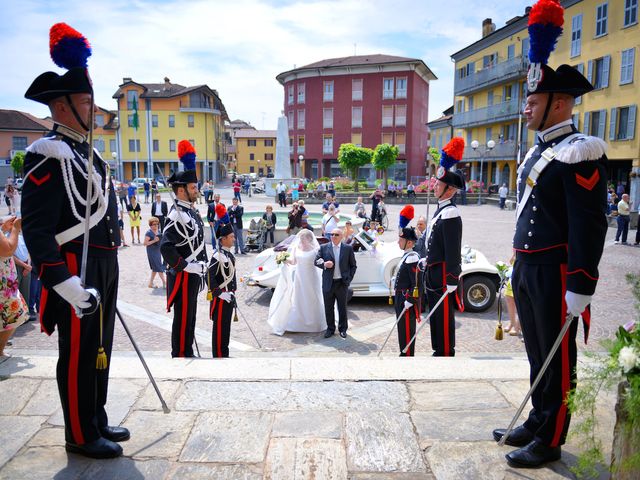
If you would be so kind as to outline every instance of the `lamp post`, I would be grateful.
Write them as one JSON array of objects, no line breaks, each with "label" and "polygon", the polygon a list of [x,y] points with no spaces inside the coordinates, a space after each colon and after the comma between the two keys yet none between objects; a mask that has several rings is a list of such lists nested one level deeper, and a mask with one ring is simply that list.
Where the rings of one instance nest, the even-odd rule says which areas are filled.
[{"label": "lamp post", "polygon": [[[495,147],[495,141],[491,140],[487,140],[485,150],[480,152],[480,174],[479,181],[480,185],[478,197],[478,205],[481,205],[482,184],[483,164],[485,154],[490,151]],[[479,143],[476,139],[471,142],[471,146],[475,152],[479,147]]]},{"label": "lamp post", "polygon": [[301,167],[302,161],[304,160],[304,156],[302,154],[298,156],[298,164],[295,170],[294,175],[296,177],[301,177],[301,173],[300,175],[299,170]]},{"label": "lamp post", "polygon": [[[117,154],[116,152],[112,152],[112,157],[116,165],[116,172],[118,177],[121,177]],[[121,180],[121,178],[117,178],[120,180]]]}]

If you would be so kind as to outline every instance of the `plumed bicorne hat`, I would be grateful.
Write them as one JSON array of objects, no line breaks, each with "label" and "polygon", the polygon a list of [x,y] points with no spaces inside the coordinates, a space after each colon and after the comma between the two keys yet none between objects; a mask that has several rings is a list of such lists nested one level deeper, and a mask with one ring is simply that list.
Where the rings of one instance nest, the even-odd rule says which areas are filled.
[{"label": "plumed bicorne hat", "polygon": [[417,242],[418,238],[414,228],[412,227],[404,227],[399,229],[399,234],[398,232],[399,237],[409,241]]},{"label": "plumed bicorne hat", "polygon": [[232,233],[234,233],[226,207],[220,203],[216,205],[215,212],[218,219],[216,225],[216,237],[219,238],[226,236]]},{"label": "plumed bicorne hat", "polygon": [[414,217],[414,207],[411,205],[406,205],[401,209],[399,216],[399,226],[401,229],[407,227],[410,222]]},{"label": "plumed bicorne hat", "polygon": [[65,23],[57,23],[50,28],[50,55],[55,64],[68,71],[62,75],[49,71],[41,74],[33,81],[25,94],[25,98],[48,105],[51,101],[64,96],[80,93],[93,94],[93,89],[86,62],[91,55],[91,48],[87,39],[77,31]]},{"label": "plumed bicorne hat", "polygon": [[529,14],[528,27],[530,44],[529,55],[530,64],[527,76],[527,95],[542,93],[562,93],[578,97],[593,90],[591,83],[579,72],[574,68],[565,64],[561,65],[555,70],[547,65],[551,53],[555,48],[557,41],[563,30],[564,18],[564,10],[558,0],[540,0],[533,5]]},{"label": "plumed bicorne hat", "polygon": [[174,172],[167,180],[169,184],[184,185],[191,183],[197,183],[198,181],[196,173],[196,153],[195,149],[188,140],[181,140],[178,145],[178,156],[184,167],[183,171]]},{"label": "plumed bicorne hat", "polygon": [[457,171],[450,171],[451,167],[452,167],[462,160],[465,144],[464,140],[460,137],[453,137],[441,151],[440,165],[436,174],[436,178],[441,182],[459,189],[465,189],[465,180],[461,173]]}]

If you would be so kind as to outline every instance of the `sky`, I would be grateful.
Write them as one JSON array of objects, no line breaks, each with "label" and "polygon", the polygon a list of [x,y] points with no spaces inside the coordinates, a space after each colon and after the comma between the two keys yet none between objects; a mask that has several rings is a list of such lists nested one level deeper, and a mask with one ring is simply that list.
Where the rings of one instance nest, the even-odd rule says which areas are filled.
[{"label": "sky", "polygon": [[47,108],[24,98],[24,93],[35,77],[48,69],[62,73],[51,61],[48,51],[48,31],[55,22],[66,22],[87,37],[94,52],[88,63],[99,106],[109,109],[117,108],[113,95],[126,76],[140,83],[162,83],[164,78],[185,86],[205,84],[218,92],[230,118],[248,121],[258,129],[276,129],[278,116],[283,108],[284,90],[275,78],[279,73],[329,58],[380,53],[422,59],[438,78],[430,84],[429,121],[438,118],[453,102],[454,65],[450,55],[481,38],[482,19],[491,18],[499,29],[507,20],[524,13],[525,7],[534,2],[519,0],[392,0],[327,0],[305,1],[283,0],[126,0],[89,1],[0,0],[0,63],[3,73],[0,79],[0,108],[26,111],[42,117],[48,114]]}]

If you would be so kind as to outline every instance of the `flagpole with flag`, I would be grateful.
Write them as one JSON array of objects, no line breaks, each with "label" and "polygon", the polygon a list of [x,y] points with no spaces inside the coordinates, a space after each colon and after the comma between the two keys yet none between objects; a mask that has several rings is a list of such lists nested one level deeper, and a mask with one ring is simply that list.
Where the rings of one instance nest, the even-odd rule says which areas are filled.
[{"label": "flagpole with flag", "polygon": [[[139,177],[138,164],[138,141],[137,134],[139,126],[139,119],[138,112],[137,99],[134,95],[132,104],[133,110],[134,143],[135,161],[134,178]],[[137,197],[137,190],[136,195]]]}]

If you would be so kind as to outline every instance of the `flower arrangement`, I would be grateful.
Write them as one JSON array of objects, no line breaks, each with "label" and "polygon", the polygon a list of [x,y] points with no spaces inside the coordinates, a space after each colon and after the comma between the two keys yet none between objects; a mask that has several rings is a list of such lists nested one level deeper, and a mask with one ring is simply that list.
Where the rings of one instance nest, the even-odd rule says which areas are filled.
[{"label": "flower arrangement", "polygon": [[277,265],[279,265],[283,264],[287,261],[290,256],[290,255],[288,252],[284,251],[285,252],[281,252],[276,256],[275,260]]},{"label": "flower arrangement", "polygon": [[[584,449],[578,458],[577,465],[571,469],[579,477],[594,477],[598,475],[597,465],[605,463],[601,443],[596,437],[595,431],[597,426],[596,411],[596,401],[601,391],[610,389],[621,381],[619,388],[619,402],[622,407],[623,422],[621,433],[628,441],[630,446],[636,446],[635,450],[631,449],[632,453],[621,461],[619,465],[612,465],[612,469],[619,469],[623,472],[632,472],[640,469],[640,431],[640,324],[636,321],[631,321],[619,327],[613,340],[603,341],[607,351],[604,355],[586,353],[594,360],[592,365],[586,367],[585,372],[576,389],[572,390],[567,401],[570,411],[584,415],[584,419],[576,425],[571,434],[581,438]],[[631,284],[636,301],[636,310],[640,311],[640,275],[628,274],[627,279]]]},{"label": "flower arrangement", "polygon": [[486,189],[484,189],[484,182],[480,182],[472,179],[467,182],[467,192],[472,193],[477,193],[481,191],[486,191]]},{"label": "flower arrangement", "polygon": [[436,180],[435,176],[433,176],[429,179],[426,179],[419,184],[415,187],[415,191],[418,193],[422,193],[430,191],[433,191],[435,186]]}]

